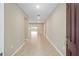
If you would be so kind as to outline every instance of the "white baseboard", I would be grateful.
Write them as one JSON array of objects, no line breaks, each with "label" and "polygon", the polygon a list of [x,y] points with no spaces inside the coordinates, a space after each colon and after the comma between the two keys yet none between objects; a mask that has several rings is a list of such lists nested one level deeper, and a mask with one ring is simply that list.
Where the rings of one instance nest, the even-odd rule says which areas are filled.
[{"label": "white baseboard", "polygon": [[25,43],[25,39],[24,41],[18,49],[16,49],[16,51],[10,56],[14,56],[24,45]]},{"label": "white baseboard", "polygon": [[51,43],[51,41],[47,35],[45,35],[45,36],[50,43],[56,50],[61,56],[64,56],[55,45],[52,41]]}]

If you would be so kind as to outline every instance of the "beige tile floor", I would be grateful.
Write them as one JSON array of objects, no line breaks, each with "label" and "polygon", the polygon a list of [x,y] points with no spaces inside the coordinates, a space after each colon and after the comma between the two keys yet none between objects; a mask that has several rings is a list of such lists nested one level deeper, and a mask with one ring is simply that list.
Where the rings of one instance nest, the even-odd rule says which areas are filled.
[{"label": "beige tile floor", "polygon": [[24,46],[14,55],[17,56],[59,56],[59,54],[55,49],[48,41],[44,36],[43,34],[39,34],[36,32],[31,32],[31,33],[28,40],[26,41]]}]

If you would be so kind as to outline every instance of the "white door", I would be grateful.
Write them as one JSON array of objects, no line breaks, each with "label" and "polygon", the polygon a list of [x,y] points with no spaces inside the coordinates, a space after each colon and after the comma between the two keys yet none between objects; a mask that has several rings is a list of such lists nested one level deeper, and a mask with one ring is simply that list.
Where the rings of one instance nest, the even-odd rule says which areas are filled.
[{"label": "white door", "polygon": [[3,3],[0,3],[0,54],[1,56],[4,52],[4,7]]}]

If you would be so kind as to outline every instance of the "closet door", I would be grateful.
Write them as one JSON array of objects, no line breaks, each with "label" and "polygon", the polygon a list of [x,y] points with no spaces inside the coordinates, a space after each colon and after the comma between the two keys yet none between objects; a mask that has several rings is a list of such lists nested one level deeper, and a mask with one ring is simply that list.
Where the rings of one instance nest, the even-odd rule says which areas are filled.
[{"label": "closet door", "polygon": [[67,14],[66,21],[66,25],[67,23],[66,28],[66,40],[67,38],[66,43],[66,55],[69,56],[73,56],[77,55],[77,47],[76,34],[76,8],[75,4],[67,4],[67,9],[66,7],[67,12],[66,16]]}]

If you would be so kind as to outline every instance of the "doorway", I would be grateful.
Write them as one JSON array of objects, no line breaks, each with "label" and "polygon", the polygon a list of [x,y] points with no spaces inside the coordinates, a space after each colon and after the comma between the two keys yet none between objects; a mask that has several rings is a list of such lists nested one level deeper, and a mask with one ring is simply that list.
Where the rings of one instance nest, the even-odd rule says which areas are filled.
[{"label": "doorway", "polygon": [[32,37],[42,34],[43,34],[43,23],[29,23],[29,36],[33,36]]}]

